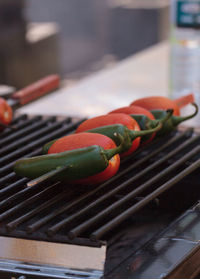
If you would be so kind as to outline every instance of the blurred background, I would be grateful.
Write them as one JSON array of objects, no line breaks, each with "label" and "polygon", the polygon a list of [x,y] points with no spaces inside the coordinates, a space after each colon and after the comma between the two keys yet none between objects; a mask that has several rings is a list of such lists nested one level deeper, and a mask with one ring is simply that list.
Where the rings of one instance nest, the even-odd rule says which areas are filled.
[{"label": "blurred background", "polygon": [[94,72],[109,66],[151,46],[167,39],[169,35],[169,0],[52,0],[0,0],[0,84],[8,84],[17,88],[21,88],[42,77],[48,74],[55,73],[59,73],[63,79],[73,80],[75,81],[89,75]]}]

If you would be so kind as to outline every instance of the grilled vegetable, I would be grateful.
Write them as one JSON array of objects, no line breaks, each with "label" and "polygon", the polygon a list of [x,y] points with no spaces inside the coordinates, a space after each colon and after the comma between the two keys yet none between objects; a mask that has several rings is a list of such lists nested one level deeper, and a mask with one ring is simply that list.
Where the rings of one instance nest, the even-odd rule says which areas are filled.
[{"label": "grilled vegetable", "polygon": [[142,107],[134,105],[130,105],[132,106],[121,107],[117,109],[113,110],[110,113],[109,111],[109,115],[111,113],[123,113],[128,114],[143,115],[147,116],[149,119],[154,120],[155,118],[152,113],[148,110]]},{"label": "grilled vegetable", "polygon": [[[98,133],[103,134],[111,138],[117,145],[119,144],[119,140],[117,136],[116,138],[116,134],[119,134],[123,136],[124,140],[128,140],[132,142],[137,138],[139,137],[142,139],[149,135],[152,135],[155,131],[159,131],[162,127],[162,125],[159,120],[157,122],[154,128],[146,130],[136,131],[129,129],[125,126],[121,124],[116,124],[99,127],[89,130],[86,132],[94,133]],[[123,152],[122,156],[124,153],[124,151],[125,151],[129,150],[132,145],[127,145],[127,150],[124,150]]]},{"label": "grilled vegetable", "polygon": [[160,96],[155,96],[147,97],[136,100],[130,104],[133,105],[139,106],[151,111],[151,110],[158,109],[164,109],[162,110],[173,109],[174,111],[173,115],[179,116],[180,114],[180,109],[190,103],[194,102],[194,98],[193,94],[189,94],[187,95],[182,97],[176,100],[172,100],[166,97]]},{"label": "grilled vegetable", "polygon": [[[123,152],[131,147],[132,143],[132,142],[129,136],[129,132],[132,133],[134,133],[134,131],[130,130],[125,126],[120,124],[113,124],[115,125],[111,125],[100,127],[93,129],[87,131],[87,133],[95,133],[104,135],[110,138],[114,141],[116,145],[119,145],[121,142],[118,135],[121,135],[124,140],[127,143],[124,145],[124,149]],[[58,138],[47,143],[43,146],[43,154],[51,153],[53,149],[52,148],[49,152],[50,147],[56,142],[58,141]],[[56,146],[56,150],[54,150],[55,154],[58,150],[62,150],[66,143],[65,142],[65,138],[69,139],[69,136],[65,136],[65,137],[60,138],[60,146],[58,149],[58,143]],[[81,133],[81,135],[78,139],[82,140],[82,134],[84,133]],[[91,139],[87,139],[87,142],[91,140],[93,141],[93,137],[91,137]],[[66,147],[69,148],[69,146]]]},{"label": "grilled vegetable", "polygon": [[13,114],[12,109],[8,103],[2,98],[0,96],[0,131],[3,130],[4,126],[9,125],[12,120]]},{"label": "grilled vegetable", "polygon": [[[166,115],[162,118],[158,120],[155,120],[155,118],[153,114],[149,111],[141,107],[137,106],[129,106],[125,107],[122,107],[118,109],[111,111],[110,114],[113,113],[124,113],[129,115],[135,120],[136,120],[139,125],[141,130],[153,129],[159,125],[159,121],[162,125],[173,113],[173,110],[168,110]],[[153,133],[145,135],[141,138],[141,142],[142,144],[146,144],[153,140],[156,134],[156,132]]]},{"label": "grilled vegetable", "polygon": [[[142,138],[151,133],[151,134],[155,131],[159,131],[157,130],[161,129],[161,125],[159,121],[157,121],[157,127],[155,124],[155,128],[143,131],[136,131],[128,129],[127,127],[121,124],[105,125],[107,126],[98,127],[87,131],[87,133],[96,133],[101,134],[107,136],[113,140],[116,144],[117,145],[121,144],[120,143],[118,135],[120,134],[123,137],[127,144],[124,147],[123,153],[129,149],[132,145],[132,141],[138,137],[142,137]],[[56,139],[49,142],[43,146],[43,154],[47,154],[50,147],[59,139]]]},{"label": "grilled vegetable", "polygon": [[[198,108],[197,104],[193,103],[191,104],[194,106],[195,110],[193,114],[186,116],[178,116],[172,115],[163,125],[162,129],[159,130],[157,134],[158,136],[167,134],[168,133],[174,130],[179,124],[196,116],[198,112]],[[154,115],[156,119],[160,119],[166,116],[166,111],[162,110],[151,110],[152,114]]]},{"label": "grilled vegetable", "polygon": [[28,158],[21,159],[16,162],[14,166],[14,170],[17,175],[30,178],[36,178],[63,167],[69,167],[57,175],[55,175],[54,180],[62,180],[73,181],[74,183],[85,184],[94,184],[102,182],[113,176],[118,170],[120,163],[120,158],[118,154],[124,147],[124,142],[121,136],[119,136],[121,140],[121,144],[117,147],[111,139],[103,135],[97,134],[84,133],[80,134],[73,134],[60,139],[52,145],[49,151],[49,154]]},{"label": "grilled vegetable", "polygon": [[[85,121],[80,124],[76,131],[76,133],[84,132],[89,130],[91,132],[92,129],[100,128],[101,127],[103,129],[99,129],[100,134],[101,132],[102,134],[104,130],[105,131],[104,125],[105,126],[116,124],[121,124],[127,127],[128,129],[134,131],[134,138],[131,134],[132,142],[132,146],[126,151],[121,154],[122,157],[126,156],[130,154],[136,150],[139,146],[141,137],[142,136],[153,133],[155,130],[151,130],[141,131],[139,126],[137,122],[133,118],[126,114],[122,113],[114,113],[112,114],[103,115],[96,117],[92,118]],[[109,132],[109,128],[108,127],[107,132]],[[158,129],[162,127],[157,128]],[[129,132],[130,135],[130,130]]]},{"label": "grilled vegetable", "polygon": [[48,151],[53,144],[54,143],[60,138],[58,138],[53,140],[49,142],[48,142],[43,146],[42,151],[43,154],[47,154],[48,152]]},{"label": "grilled vegetable", "polygon": [[194,97],[194,95],[193,94],[189,94],[187,95],[186,95],[174,100],[175,103],[177,104],[179,108],[182,108],[191,103],[194,103],[195,102]]}]

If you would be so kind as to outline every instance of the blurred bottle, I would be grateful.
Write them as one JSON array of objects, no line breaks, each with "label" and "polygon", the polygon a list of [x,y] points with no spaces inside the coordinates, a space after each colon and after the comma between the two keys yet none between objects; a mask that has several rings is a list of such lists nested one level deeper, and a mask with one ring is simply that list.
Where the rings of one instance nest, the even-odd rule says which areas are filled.
[{"label": "blurred bottle", "polygon": [[193,92],[195,96],[195,100],[200,106],[200,0],[171,0],[171,15],[170,38],[170,43],[171,47],[170,52],[170,84],[171,98],[177,98],[183,95]]}]

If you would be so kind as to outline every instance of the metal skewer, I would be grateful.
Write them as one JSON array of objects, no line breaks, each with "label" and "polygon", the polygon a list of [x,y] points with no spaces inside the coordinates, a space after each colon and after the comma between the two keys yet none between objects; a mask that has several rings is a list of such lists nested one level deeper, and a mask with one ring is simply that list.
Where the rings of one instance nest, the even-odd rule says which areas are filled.
[{"label": "metal skewer", "polygon": [[64,167],[59,167],[59,168],[46,173],[47,174],[41,175],[43,176],[37,177],[38,178],[32,180],[27,183],[27,185],[28,187],[33,186],[37,184],[45,181],[49,179],[50,178],[52,178],[62,172],[70,168],[70,166],[62,166]]}]

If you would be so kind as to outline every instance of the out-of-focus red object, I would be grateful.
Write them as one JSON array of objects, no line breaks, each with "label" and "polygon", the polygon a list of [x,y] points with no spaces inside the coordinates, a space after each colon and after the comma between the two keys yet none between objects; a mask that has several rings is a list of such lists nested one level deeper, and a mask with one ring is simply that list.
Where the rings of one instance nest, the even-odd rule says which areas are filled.
[{"label": "out-of-focus red object", "polygon": [[[8,125],[9,125],[12,120],[13,116],[13,112],[11,107],[4,99],[0,97],[0,127],[0,131],[4,129],[4,128],[3,125]],[[2,126],[1,125],[2,124],[3,124]]]},{"label": "out-of-focus red object", "polygon": [[60,78],[57,74],[53,74],[43,78],[24,88],[16,92],[12,95],[12,99],[18,100],[18,101],[20,105],[24,105],[32,101],[33,100],[38,98],[52,91],[57,88],[58,88],[60,82]]},{"label": "out-of-focus red object", "polygon": [[141,98],[134,101],[129,105],[133,105],[140,106],[148,110],[161,109],[167,110],[168,109],[173,109],[174,111],[173,115],[179,116],[180,114],[180,109],[185,106],[189,104],[194,102],[194,98],[193,94],[190,94],[183,96],[175,100],[172,100],[166,97],[162,96],[153,96]]},{"label": "out-of-focus red object", "polygon": [[14,93],[6,100],[0,97],[0,130],[4,130],[2,129],[7,125],[9,125],[12,120],[13,116],[13,108],[19,107],[24,105],[58,88],[60,83],[60,78],[57,74],[53,74],[45,77],[22,89]]}]

